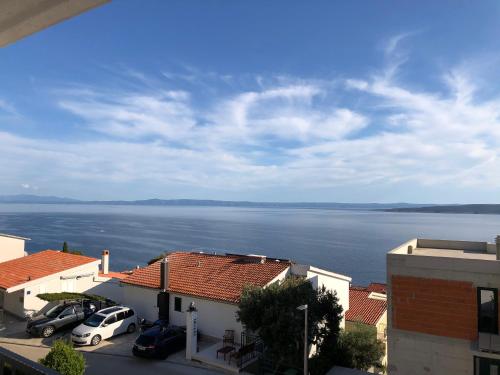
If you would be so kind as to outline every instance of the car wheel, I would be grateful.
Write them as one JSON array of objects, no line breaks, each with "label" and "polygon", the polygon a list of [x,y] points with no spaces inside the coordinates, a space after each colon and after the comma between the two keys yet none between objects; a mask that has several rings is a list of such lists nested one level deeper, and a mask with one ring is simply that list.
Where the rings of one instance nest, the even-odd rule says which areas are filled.
[{"label": "car wheel", "polygon": [[131,333],[135,332],[136,328],[136,325],[133,323],[131,323],[127,328],[127,333]]},{"label": "car wheel", "polygon": [[55,329],[53,326],[46,326],[48,327],[44,327],[41,333],[44,338],[48,338],[49,337],[54,333]]},{"label": "car wheel", "polygon": [[100,335],[96,335],[92,337],[91,341],[91,345],[93,346],[97,346],[99,344],[101,340],[101,336]]}]

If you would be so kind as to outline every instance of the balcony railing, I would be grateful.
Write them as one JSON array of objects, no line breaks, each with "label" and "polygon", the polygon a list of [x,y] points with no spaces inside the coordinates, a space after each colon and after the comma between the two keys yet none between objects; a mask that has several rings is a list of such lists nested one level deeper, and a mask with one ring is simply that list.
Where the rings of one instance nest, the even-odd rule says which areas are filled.
[{"label": "balcony railing", "polygon": [[479,351],[498,353],[500,353],[500,335],[496,334],[487,333],[479,332],[478,347]]}]

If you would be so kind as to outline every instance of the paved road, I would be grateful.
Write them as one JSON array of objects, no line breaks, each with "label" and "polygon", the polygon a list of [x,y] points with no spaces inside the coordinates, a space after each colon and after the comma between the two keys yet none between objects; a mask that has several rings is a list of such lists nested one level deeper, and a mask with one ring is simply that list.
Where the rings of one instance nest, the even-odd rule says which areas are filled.
[{"label": "paved road", "polygon": [[[158,361],[154,361],[137,358],[130,356],[124,356],[113,354],[107,354],[96,352],[83,352],[87,364],[86,375],[121,374],[156,375],[160,374],[179,375],[217,375],[223,373],[221,372],[192,365],[175,362],[170,360]],[[5,348],[32,360],[36,361],[46,355],[50,349],[45,347],[34,346],[22,344],[5,343],[3,341],[0,345]]]}]

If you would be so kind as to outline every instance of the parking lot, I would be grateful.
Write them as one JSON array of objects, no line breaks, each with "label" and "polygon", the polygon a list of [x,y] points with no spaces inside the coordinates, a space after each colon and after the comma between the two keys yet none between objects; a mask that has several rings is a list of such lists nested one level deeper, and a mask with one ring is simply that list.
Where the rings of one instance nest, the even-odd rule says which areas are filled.
[{"label": "parking lot", "polygon": [[[134,357],[131,352],[133,344],[138,335],[137,331],[136,333],[120,335],[108,340],[104,340],[96,347],[89,346],[77,347],[77,349],[84,354],[87,364],[86,374],[92,375],[96,374],[109,374],[115,372],[131,374],[137,373],[143,375],[156,374],[160,371],[166,371],[170,374],[196,374],[205,375],[220,374],[221,372],[191,361],[187,361],[184,356],[184,350],[170,356],[165,360],[151,360]],[[54,340],[61,338],[69,339],[72,331],[57,332],[49,338],[32,337],[25,332],[26,322],[5,314],[3,323],[0,327],[0,345],[25,357],[35,361],[47,354]]]}]

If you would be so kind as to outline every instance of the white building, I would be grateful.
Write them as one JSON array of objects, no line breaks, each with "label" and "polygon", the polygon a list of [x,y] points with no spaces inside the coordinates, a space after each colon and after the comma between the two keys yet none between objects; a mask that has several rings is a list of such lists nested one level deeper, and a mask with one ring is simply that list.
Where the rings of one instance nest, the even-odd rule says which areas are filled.
[{"label": "white building", "polygon": [[25,241],[30,240],[29,238],[20,237],[7,234],[0,233],[0,263],[13,259],[22,257],[26,255],[25,250]]},{"label": "white building", "polygon": [[495,244],[482,242],[414,239],[389,252],[387,256],[388,306],[388,373],[395,375],[439,374],[443,375],[500,374],[500,346],[498,290],[500,286],[500,236]]},{"label": "white building", "polygon": [[20,317],[24,317],[43,308],[47,302],[37,298],[37,294],[48,293],[71,292],[95,294],[104,296],[120,302],[122,298],[122,289],[119,281],[127,275],[108,271],[109,254],[107,250],[103,251],[103,262],[105,266],[101,273],[99,267],[101,260],[91,257],[51,250],[47,250],[25,256],[24,247],[24,238],[4,235],[0,237],[0,253],[3,259],[10,259],[0,263],[0,310],[4,310]]},{"label": "white building", "polygon": [[[241,294],[245,286],[249,284],[264,287],[292,275],[303,276],[310,280],[315,287],[323,286],[337,293],[340,303],[345,311],[349,309],[349,287],[351,278],[309,266],[295,264],[287,260],[272,259],[261,256],[249,256],[229,254],[221,255],[187,252],[176,252],[168,255],[166,278],[164,285],[168,294],[168,315],[170,323],[177,325],[186,325],[185,313],[190,303],[194,302],[198,310],[198,328],[202,334],[219,338],[224,335],[225,330],[235,330],[235,341],[238,341],[243,330],[241,323],[237,322],[236,315]],[[137,270],[130,276],[123,280],[123,299],[126,304],[134,307],[140,316],[150,320],[158,320],[158,295],[162,288],[162,262],[158,261],[149,266]]]}]

